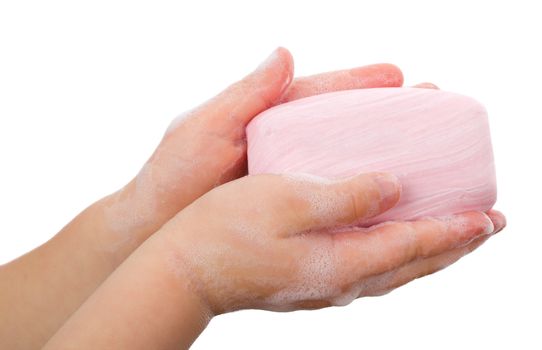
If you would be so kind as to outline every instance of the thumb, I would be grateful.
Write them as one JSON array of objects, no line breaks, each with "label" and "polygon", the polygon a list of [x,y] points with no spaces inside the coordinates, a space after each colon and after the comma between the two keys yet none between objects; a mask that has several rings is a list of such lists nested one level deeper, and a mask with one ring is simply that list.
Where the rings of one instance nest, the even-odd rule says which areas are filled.
[{"label": "thumb", "polygon": [[[363,174],[341,180],[328,180],[317,177],[302,175],[260,175],[250,176],[245,179],[252,183],[248,188],[253,187],[255,192],[265,187],[265,192],[259,194],[261,208],[274,220],[265,220],[284,229],[286,234],[329,227],[358,223],[380,214],[394,206],[400,198],[401,187],[396,177],[391,174],[379,172]],[[275,224],[281,222],[280,226]]]},{"label": "thumb", "polygon": [[252,72],[240,80],[231,85],[214,97],[196,108],[180,116],[178,120],[174,121],[168,130],[168,133],[174,130],[180,122],[188,117],[198,120],[198,124],[204,126],[204,130],[213,130],[212,134],[225,135],[232,135],[239,137],[239,130],[243,130],[247,123],[258,114],[276,103],[292,81],[293,73],[293,58],[287,49],[280,47],[272,52],[269,57],[265,60]]}]

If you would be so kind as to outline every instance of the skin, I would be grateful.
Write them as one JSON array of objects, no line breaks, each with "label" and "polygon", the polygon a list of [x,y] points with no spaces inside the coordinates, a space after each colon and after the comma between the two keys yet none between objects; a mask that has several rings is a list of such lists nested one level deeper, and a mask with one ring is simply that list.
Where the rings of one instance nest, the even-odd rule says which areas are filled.
[{"label": "skin", "polygon": [[248,176],[216,188],[203,196],[178,214],[128,258],[66,323],[44,349],[119,349],[171,349],[188,348],[205,327],[212,317],[222,313],[249,308],[286,311],[346,304],[357,297],[379,295],[410,281],[443,268],[473,250],[505,225],[504,217],[499,212],[469,212],[444,218],[429,218],[408,222],[388,222],[366,229],[347,226],[381,213],[395,205],[400,198],[400,186],[395,177],[381,173],[369,173],[338,181],[293,176],[269,175]]},{"label": "skin", "polygon": [[402,85],[403,75],[397,67],[387,64],[380,64],[298,78],[293,80],[293,59],[287,50],[279,48],[256,70],[205,103],[186,113],[173,122],[155,151],[138,175],[119,191],[96,202],[81,213],[48,242],[10,263],[0,266],[0,337],[0,348],[19,349],[40,348],[119,265],[139,246],[177,213],[211,189],[246,174],[246,144],[244,128],[249,121],[260,112],[276,104],[314,94],[352,88],[397,87]]}]

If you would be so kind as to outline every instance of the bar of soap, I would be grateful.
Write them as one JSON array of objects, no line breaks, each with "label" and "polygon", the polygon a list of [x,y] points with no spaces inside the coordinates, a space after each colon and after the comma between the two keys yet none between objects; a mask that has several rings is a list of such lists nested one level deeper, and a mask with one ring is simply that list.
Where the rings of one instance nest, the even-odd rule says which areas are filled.
[{"label": "bar of soap", "polygon": [[363,227],[390,220],[409,220],[427,216],[441,216],[472,210],[489,210],[496,202],[496,184],[493,153],[486,110],[481,104],[469,97],[439,90],[412,88],[378,88],[340,91],[310,97],[279,105],[263,112],[253,119],[247,127],[248,157],[249,174],[270,173],[305,173],[333,179],[346,177],[363,172],[386,171],[398,176],[403,188],[402,196],[397,206],[385,213],[364,222]]}]

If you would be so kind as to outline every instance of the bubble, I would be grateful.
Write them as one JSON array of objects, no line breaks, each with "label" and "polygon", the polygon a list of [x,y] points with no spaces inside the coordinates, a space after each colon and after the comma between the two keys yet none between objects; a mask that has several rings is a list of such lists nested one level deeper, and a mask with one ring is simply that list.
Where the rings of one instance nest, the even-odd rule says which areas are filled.
[{"label": "bubble", "polygon": [[[295,281],[288,286],[275,293],[265,300],[266,303],[273,306],[290,305],[294,305],[299,302],[308,301],[320,301],[327,300],[337,292],[335,280],[336,275],[337,263],[332,251],[328,245],[324,244],[319,244],[310,251],[308,255],[299,260]],[[300,239],[311,239],[309,238],[297,238]]]},{"label": "bubble", "polygon": [[309,207],[309,216],[315,219],[315,227],[325,222],[327,226],[333,226],[335,222],[338,224],[337,220],[333,220],[333,218],[343,216],[340,214],[346,210],[347,201],[345,195],[337,193],[332,186],[341,182],[341,180],[332,179],[328,179],[308,174],[285,174],[287,175],[280,175],[290,183],[290,187],[297,197],[303,200]]}]

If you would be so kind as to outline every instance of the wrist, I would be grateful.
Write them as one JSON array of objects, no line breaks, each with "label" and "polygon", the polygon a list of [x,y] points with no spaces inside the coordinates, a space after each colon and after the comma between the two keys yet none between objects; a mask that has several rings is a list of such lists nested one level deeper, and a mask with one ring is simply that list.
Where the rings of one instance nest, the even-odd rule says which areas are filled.
[{"label": "wrist", "polygon": [[104,220],[109,230],[117,233],[141,236],[143,241],[160,228],[166,222],[178,213],[178,211],[185,207],[200,195],[189,188],[183,189],[178,188],[178,178],[170,178],[169,171],[150,159],[131,181],[119,190],[101,200]]},{"label": "wrist", "polygon": [[214,315],[201,286],[198,279],[182,255],[176,248],[177,244],[173,244],[167,235],[160,230],[145,242],[139,250],[143,256],[141,261],[148,261],[152,267],[150,273],[160,286],[159,289],[162,294],[158,299],[170,309],[177,311],[175,332],[183,335],[181,341],[188,347],[204,330]]},{"label": "wrist", "polygon": [[141,188],[138,184],[137,177],[131,181],[119,190],[105,197],[98,202],[103,216],[105,228],[109,231],[120,234],[136,234],[140,232],[153,232],[157,230],[156,217],[157,210],[155,201],[153,200],[154,196],[150,190]]},{"label": "wrist", "polygon": [[158,211],[153,203],[150,195],[144,196],[141,189],[137,190],[137,177],[121,189],[99,200],[86,210],[87,215],[82,215],[81,221],[90,223],[93,227],[93,235],[99,250],[103,253],[115,268],[122,262],[160,227],[161,222],[157,215]]},{"label": "wrist", "polygon": [[179,348],[187,349],[205,328],[211,319],[212,315],[204,302],[189,286],[173,262],[166,242],[156,235],[144,242],[94,293],[64,325],[50,342],[50,348],[59,348],[68,343],[82,344],[82,348],[105,348],[110,346],[113,338],[117,348],[143,349],[152,348],[168,349]]}]

